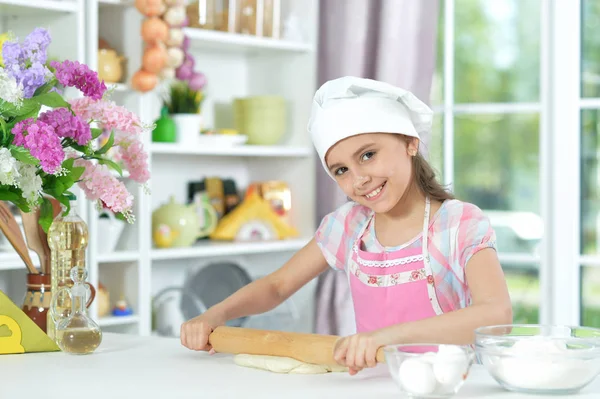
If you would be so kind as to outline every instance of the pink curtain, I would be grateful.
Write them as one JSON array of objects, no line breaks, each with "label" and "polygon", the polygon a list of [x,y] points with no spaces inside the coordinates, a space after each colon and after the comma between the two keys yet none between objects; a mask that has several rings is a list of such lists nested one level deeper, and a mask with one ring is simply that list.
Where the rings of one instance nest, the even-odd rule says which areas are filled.
[{"label": "pink curtain", "polygon": [[[334,78],[350,75],[381,80],[409,90],[428,104],[435,65],[436,42],[439,4],[437,0],[321,0],[320,7],[318,85]],[[330,270],[320,276],[317,287],[315,332],[321,334],[347,335],[355,332],[353,312],[347,278],[344,273]],[[317,224],[327,214],[342,204],[347,199],[324,170],[317,159]],[[421,137],[425,145],[420,148],[425,149],[430,137]]]}]

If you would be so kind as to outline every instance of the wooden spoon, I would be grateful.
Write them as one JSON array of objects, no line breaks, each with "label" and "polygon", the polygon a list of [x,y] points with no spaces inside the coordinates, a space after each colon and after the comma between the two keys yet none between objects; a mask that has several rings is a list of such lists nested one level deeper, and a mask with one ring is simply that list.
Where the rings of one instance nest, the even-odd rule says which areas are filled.
[{"label": "wooden spoon", "polygon": [[18,224],[14,216],[6,204],[2,201],[0,201],[0,228],[26,265],[30,273],[35,274],[39,274],[39,271],[35,267],[29,255],[28,249]]},{"label": "wooden spoon", "polygon": [[44,274],[45,265],[48,260],[49,253],[46,252],[45,248],[49,246],[46,241],[45,246],[43,240],[39,233],[38,226],[39,214],[39,210],[38,210],[27,213],[21,211],[23,226],[28,247],[36,253],[40,260],[40,268]]}]

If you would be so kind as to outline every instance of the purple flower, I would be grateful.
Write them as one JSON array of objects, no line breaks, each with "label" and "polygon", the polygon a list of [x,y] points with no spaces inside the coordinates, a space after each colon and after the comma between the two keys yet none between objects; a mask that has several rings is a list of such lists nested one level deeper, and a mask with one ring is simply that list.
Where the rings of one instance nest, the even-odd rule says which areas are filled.
[{"label": "purple flower", "polygon": [[42,122],[52,127],[57,135],[62,138],[66,137],[74,139],[79,145],[84,145],[90,141],[92,137],[91,133],[90,126],[79,117],[74,115],[66,108],[58,108],[53,110],[42,113],[38,118],[38,122]]},{"label": "purple flower", "polygon": [[27,148],[30,152],[32,156],[38,159],[43,170],[47,173],[53,174],[59,169],[61,164],[65,157],[65,154],[59,138],[56,134],[52,126],[39,121],[35,122],[30,118],[16,124],[12,130],[12,132],[15,136],[14,144]]},{"label": "purple flower", "polygon": [[46,30],[41,28],[36,28],[33,32],[28,35],[22,44],[15,42],[5,42],[2,49],[5,67],[8,75],[16,79],[17,83],[23,86],[24,97],[28,99],[32,97],[36,89],[43,85],[51,74],[44,64],[47,58],[47,48],[50,43],[50,36]]},{"label": "purple flower", "polygon": [[64,86],[75,87],[82,91],[86,97],[89,97],[95,100],[100,100],[107,88],[104,82],[99,80],[97,72],[91,70],[87,65],[79,63],[78,61],[66,61],[61,62],[53,61],[49,64],[56,69],[55,75],[58,81]]},{"label": "purple flower", "polygon": [[51,42],[51,38],[49,33],[46,29],[40,28],[35,28],[25,39],[23,44],[23,48],[26,54],[26,56],[32,63],[37,62],[41,64],[45,63],[47,59],[47,48]]},{"label": "purple flower", "polygon": [[31,98],[34,94],[37,88],[41,86],[46,82],[48,77],[51,73],[45,66],[39,63],[34,63],[30,68],[22,70],[21,72],[14,75],[18,83],[22,84],[24,94],[24,98]]},{"label": "purple flower", "polygon": [[2,50],[2,54],[4,63],[6,69],[13,69],[13,66],[17,66],[20,69],[22,64],[24,66],[26,59],[19,43],[15,42],[7,41],[3,44]]},{"label": "purple flower", "polygon": [[186,52],[185,57],[183,62],[176,70],[176,77],[177,79],[186,81],[193,76],[193,72],[195,62],[194,58],[190,54]]},{"label": "purple flower", "polygon": [[207,80],[205,75],[203,73],[199,72],[194,72],[191,78],[189,79],[188,84],[190,89],[195,91],[199,91],[203,89],[206,84]]}]

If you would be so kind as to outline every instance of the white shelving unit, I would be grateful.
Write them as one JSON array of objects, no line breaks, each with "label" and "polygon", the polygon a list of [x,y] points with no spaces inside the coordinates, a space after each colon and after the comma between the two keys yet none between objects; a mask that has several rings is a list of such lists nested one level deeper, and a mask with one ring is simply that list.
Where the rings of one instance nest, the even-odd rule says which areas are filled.
[{"label": "white shelving unit", "polygon": [[[187,28],[184,32],[191,38],[191,48],[196,60],[196,69],[206,74],[208,81],[202,112],[205,127],[232,127],[231,105],[234,98],[253,95],[270,94],[282,95],[287,101],[288,122],[286,137],[277,146],[185,147],[175,144],[152,143],[149,134],[144,139],[151,169],[150,195],[125,175],[123,179],[135,197],[136,224],[126,226],[115,253],[98,253],[98,213],[90,203],[82,210],[89,227],[90,237],[88,256],[89,281],[97,287],[100,282],[110,290],[111,306],[123,295],[135,311],[132,316],[98,316],[96,300],[90,308],[90,314],[107,331],[124,332],[146,335],[152,334],[152,297],[166,287],[182,285],[187,274],[215,260],[232,260],[243,265],[252,278],[260,277],[278,268],[295,252],[308,242],[314,231],[315,200],[314,157],[306,127],[316,83],[316,52],[318,17],[318,0],[282,0],[283,15],[293,11],[304,25],[305,40],[298,42]],[[234,179],[241,194],[252,181],[285,180],[292,190],[292,221],[300,234],[298,238],[272,242],[244,243],[202,241],[189,248],[154,249],[151,234],[151,213],[172,196],[180,203],[187,203],[187,183],[214,176]],[[28,21],[20,30],[27,31],[37,25],[48,26],[52,9],[61,23],[67,18],[77,18],[77,35],[73,34],[72,27],[50,26],[56,43],[68,39],[85,38],[85,42],[77,45],[64,43],[64,47],[77,49],[78,59],[95,68],[97,64],[98,38],[102,38],[127,58],[126,77],[122,83],[106,85],[113,88],[112,99],[137,113],[146,124],[158,119],[161,103],[158,91],[142,94],[129,89],[128,82],[140,65],[144,47],[139,33],[143,17],[135,8],[133,1],[104,0],[56,1],[29,1],[27,7],[18,7],[20,0],[0,0],[1,16],[5,14],[2,7],[18,10],[19,22]],[[5,277],[16,287],[11,291],[17,300],[24,289],[25,271],[16,254],[0,254],[0,289],[6,289]],[[312,330],[312,302],[314,287],[313,282],[290,298],[296,302],[300,317],[291,329],[308,332]],[[35,10],[40,14],[39,19],[30,13]]]}]

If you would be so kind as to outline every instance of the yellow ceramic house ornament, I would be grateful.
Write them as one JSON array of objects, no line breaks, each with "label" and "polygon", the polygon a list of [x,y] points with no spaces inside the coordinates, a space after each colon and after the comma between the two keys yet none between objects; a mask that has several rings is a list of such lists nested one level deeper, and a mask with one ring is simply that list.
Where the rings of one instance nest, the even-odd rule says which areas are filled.
[{"label": "yellow ceramic house ornament", "polygon": [[283,239],[298,236],[298,232],[292,227],[285,223],[273,210],[270,204],[255,192],[251,192],[236,208],[222,218],[217,227],[209,237],[214,240],[238,240],[242,241],[265,240]]},{"label": "yellow ceramic house ornament", "polygon": [[51,339],[16,305],[0,290],[0,354],[14,354],[30,352],[48,352],[60,350],[56,343]]}]

